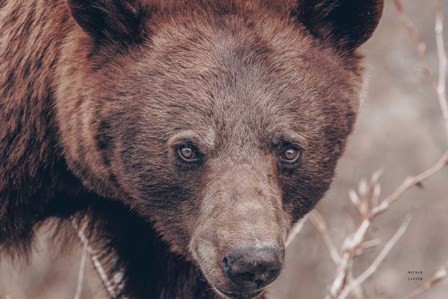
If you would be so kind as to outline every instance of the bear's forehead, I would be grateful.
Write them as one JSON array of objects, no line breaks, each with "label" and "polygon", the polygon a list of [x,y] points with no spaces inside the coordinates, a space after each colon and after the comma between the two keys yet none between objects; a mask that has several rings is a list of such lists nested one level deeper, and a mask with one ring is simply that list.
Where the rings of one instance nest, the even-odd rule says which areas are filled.
[{"label": "bear's forehead", "polygon": [[341,58],[330,50],[316,44],[305,30],[290,20],[265,13],[254,15],[241,13],[219,16],[215,22],[196,16],[183,18],[181,23],[176,17],[165,17],[162,25],[152,30],[153,34],[147,45],[140,50],[128,72],[132,90],[138,90],[140,103],[137,109],[143,109],[147,118],[159,118],[164,115],[171,120],[171,126],[182,129],[201,128],[205,139],[212,127],[215,141],[220,137],[220,133],[246,135],[266,135],[279,134],[287,129],[297,132],[306,131],[324,118],[338,116],[334,111],[350,110],[350,97],[355,97],[352,76],[343,66]]},{"label": "bear's forehead", "polygon": [[209,41],[207,46],[213,49],[187,44],[184,48],[176,46],[177,50],[164,54],[149,53],[150,59],[140,61],[142,70],[138,74],[147,74],[142,78],[134,78],[136,82],[144,80],[143,85],[151,99],[168,103],[171,108],[191,109],[199,112],[209,110],[240,116],[257,111],[260,116],[270,114],[276,117],[277,113],[288,114],[280,112],[306,106],[314,106],[314,110],[320,110],[318,103],[326,98],[337,99],[343,97],[345,92],[352,89],[351,76],[339,65],[327,57],[323,57],[323,52],[285,50],[269,42],[263,43],[254,42],[238,43],[236,39],[230,38],[226,41]]},{"label": "bear's forehead", "polygon": [[174,90],[183,89],[187,86],[195,86],[197,92],[206,91],[216,97],[225,96],[229,101],[233,101],[232,97],[248,100],[262,100],[267,97],[272,98],[299,97],[327,85],[332,85],[335,81],[339,85],[349,85],[351,81],[350,74],[343,67],[339,57],[333,53],[331,49],[324,49],[320,46],[315,46],[311,37],[294,24],[284,20],[279,21],[287,23],[281,26],[281,30],[262,20],[257,20],[255,25],[248,27],[247,20],[237,14],[227,17],[231,20],[220,26],[211,23],[193,19],[181,27],[174,18],[171,23],[163,26],[163,30],[154,33],[150,44],[139,60],[140,73],[148,73],[147,79],[156,79],[155,84],[166,83]]}]

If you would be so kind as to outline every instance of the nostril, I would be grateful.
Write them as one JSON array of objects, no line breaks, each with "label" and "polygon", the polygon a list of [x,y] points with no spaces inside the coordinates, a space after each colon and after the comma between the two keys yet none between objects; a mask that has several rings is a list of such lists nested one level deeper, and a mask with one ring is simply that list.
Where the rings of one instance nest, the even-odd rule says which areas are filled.
[{"label": "nostril", "polygon": [[277,278],[280,273],[282,266],[282,261],[283,257],[280,250],[276,247],[270,247],[245,247],[234,251],[223,259],[224,268],[229,279],[236,284],[242,287],[253,289],[259,289],[264,287]]},{"label": "nostril", "polygon": [[264,287],[266,285],[275,280],[275,278],[277,278],[280,273],[281,270],[279,269],[274,269],[276,270],[271,270],[266,272],[259,276],[259,278],[255,281],[257,285],[258,288]]},{"label": "nostril", "polygon": [[223,260],[224,266],[226,270],[227,271],[229,267],[228,257],[226,255],[226,258],[225,256]]},{"label": "nostril", "polygon": [[270,270],[268,273],[269,277],[268,275],[269,278],[273,277],[277,277],[280,273],[281,269],[273,269],[275,270]]}]

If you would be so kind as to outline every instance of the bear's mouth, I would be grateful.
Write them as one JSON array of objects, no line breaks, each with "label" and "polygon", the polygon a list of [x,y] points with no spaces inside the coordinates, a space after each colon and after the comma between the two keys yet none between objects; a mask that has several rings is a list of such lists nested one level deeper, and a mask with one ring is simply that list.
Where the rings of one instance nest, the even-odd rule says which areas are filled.
[{"label": "bear's mouth", "polygon": [[265,290],[263,289],[259,290],[252,293],[236,293],[226,292],[219,289],[215,288],[219,294],[223,295],[228,298],[237,299],[247,299],[254,298],[260,295]]}]

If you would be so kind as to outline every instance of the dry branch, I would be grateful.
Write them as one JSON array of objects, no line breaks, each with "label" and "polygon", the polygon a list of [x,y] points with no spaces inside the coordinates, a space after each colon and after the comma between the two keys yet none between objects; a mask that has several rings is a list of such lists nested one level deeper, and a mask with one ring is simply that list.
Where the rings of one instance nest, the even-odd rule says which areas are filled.
[{"label": "dry branch", "polygon": [[405,297],[404,299],[413,299],[417,298],[435,285],[445,279],[448,278],[448,262],[446,262],[442,267],[442,268],[437,271],[429,281],[425,283],[420,287]]},{"label": "dry branch", "polygon": [[287,237],[287,239],[285,243],[287,248],[291,243],[301,231],[307,219],[307,216],[305,216],[296,223],[291,229]]},{"label": "dry branch", "polygon": [[375,260],[373,262],[359,277],[355,279],[343,290],[338,298],[341,299],[345,299],[349,295],[351,291],[358,287],[374,273],[376,272],[379,266],[382,262],[387,256],[393,247],[398,241],[401,237],[406,231],[412,217],[408,216],[402,223],[399,228],[390,240],[386,244]]},{"label": "dry branch", "polygon": [[390,195],[382,201],[379,205],[372,209],[371,213],[370,218],[374,217],[384,212],[393,203],[406,191],[410,188],[414,186],[418,186],[422,184],[426,180],[435,174],[448,165],[448,151],[446,151],[439,160],[432,166],[418,175],[409,177],[403,181],[399,187]]},{"label": "dry branch", "polygon": [[332,259],[335,264],[339,264],[341,259],[341,258],[335,245],[328,233],[327,227],[325,222],[323,218],[317,210],[313,210],[309,215],[309,218],[314,227],[318,230],[322,237],[327,247],[329,252]]},{"label": "dry branch", "polygon": [[[329,295],[326,298],[345,298],[355,287],[359,287],[362,282],[371,275],[370,271],[376,270],[377,266],[375,263],[379,263],[385,258],[391,247],[387,245],[383,251],[384,256],[379,255],[379,262],[375,261],[366,271],[364,275],[357,278],[358,283],[351,287],[352,283],[349,279],[352,275],[352,264],[355,257],[360,255],[376,241],[366,241],[367,236],[373,220],[380,214],[387,210],[391,204],[398,200],[405,191],[414,186],[420,185],[426,180],[444,168],[448,163],[448,152],[432,166],[418,175],[410,177],[404,180],[394,192],[383,200],[378,200],[380,187],[378,182],[379,178],[379,173],[375,173],[369,182],[362,180],[357,192],[353,190],[350,193],[351,202],[358,208],[363,219],[356,231],[350,236],[345,239],[342,248],[342,253],[334,281],[331,286]],[[400,237],[404,232],[401,228],[398,232]]]},{"label": "dry branch", "polygon": [[420,64],[424,74],[435,89],[436,86],[435,83],[435,78],[433,76],[426,58],[426,50],[427,46],[421,37],[416,27],[409,16],[405,13],[403,5],[401,0],[393,0],[396,9],[400,16],[402,24],[406,29],[411,37],[416,46],[417,51]]},{"label": "dry branch", "polygon": [[447,56],[445,46],[444,37],[443,16],[442,11],[441,4],[440,0],[436,1],[437,6],[435,20],[435,34],[436,38],[437,50],[439,62],[439,71],[438,76],[437,91],[439,103],[445,123],[446,133],[448,142],[448,102],[446,92],[447,69],[448,65]]},{"label": "dry branch", "polygon": [[86,252],[90,258],[95,270],[102,282],[110,298],[117,298],[117,289],[114,283],[110,281],[107,275],[105,270],[95,252],[89,244],[88,238],[85,235],[83,230],[79,226],[76,220],[72,218],[71,223],[78,237]]},{"label": "dry branch", "polygon": [[416,46],[417,51],[420,62],[420,64],[425,75],[436,91],[443,118],[444,120],[447,137],[448,137],[448,101],[446,93],[446,85],[448,66],[447,51],[444,39],[444,25],[443,27],[444,17],[442,11],[441,2],[440,0],[436,0],[435,29],[435,33],[438,58],[439,62],[438,75],[437,80],[432,74],[426,58],[426,45],[423,41],[416,27],[411,20],[411,18],[406,14],[401,0],[394,0],[395,7],[401,17],[402,23],[408,32]]},{"label": "dry branch", "polygon": [[79,299],[81,298],[83,282],[84,280],[85,269],[87,256],[87,244],[86,242],[83,246],[81,258],[80,263],[80,267],[78,275],[76,291],[75,294],[74,299]]}]

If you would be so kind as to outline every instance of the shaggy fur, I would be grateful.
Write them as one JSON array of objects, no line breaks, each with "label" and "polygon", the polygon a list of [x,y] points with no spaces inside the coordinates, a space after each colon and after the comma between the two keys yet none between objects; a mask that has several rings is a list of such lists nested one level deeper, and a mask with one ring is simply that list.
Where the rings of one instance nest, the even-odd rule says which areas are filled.
[{"label": "shaggy fur", "polygon": [[[233,0],[158,1],[116,0],[0,0],[0,247],[11,254],[26,253],[32,241],[34,229],[49,219],[68,219],[87,215],[91,220],[91,239],[104,249],[111,272],[122,270],[125,274],[124,294],[132,298],[215,298],[214,289],[232,293],[234,298],[249,298],[251,292],[230,282],[222,265],[223,257],[238,248],[250,245],[277,246],[284,254],[284,241],[291,225],[312,209],[328,188],[356,118],[362,81],[362,68],[357,48],[371,36],[381,17],[383,0],[301,0],[297,1]],[[186,145],[193,147],[200,161],[188,163],[179,158],[178,149]],[[287,148],[297,149],[301,155],[297,162],[285,163],[281,158]]]}]

